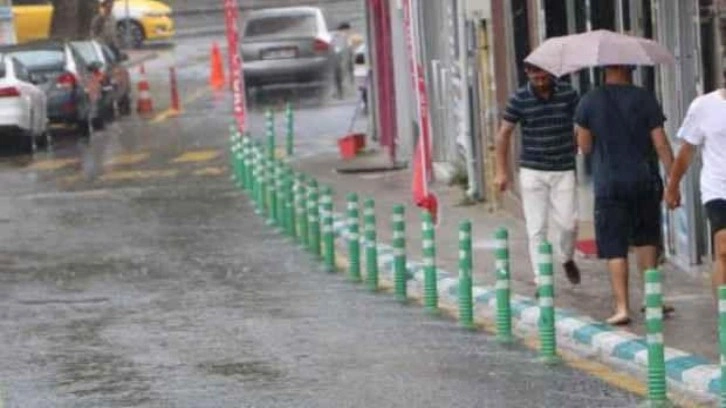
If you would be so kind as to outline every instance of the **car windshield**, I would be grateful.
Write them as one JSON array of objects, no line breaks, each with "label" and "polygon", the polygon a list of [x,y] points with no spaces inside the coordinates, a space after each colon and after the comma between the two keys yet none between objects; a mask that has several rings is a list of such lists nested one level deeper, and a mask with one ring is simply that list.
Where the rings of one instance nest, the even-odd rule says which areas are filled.
[{"label": "car windshield", "polygon": [[5,66],[6,66],[5,60],[5,56],[1,54],[0,55],[0,78],[5,78],[6,76]]},{"label": "car windshield", "polygon": [[248,23],[245,30],[245,37],[274,36],[282,37],[303,36],[314,36],[317,30],[315,16],[311,14],[302,14],[300,15],[265,16],[251,19]]},{"label": "car windshield", "polygon": [[63,50],[38,50],[24,50],[14,51],[8,54],[14,57],[24,65],[31,71],[39,69],[62,69],[65,64]]},{"label": "car windshield", "polygon": [[87,42],[72,42],[72,45],[80,54],[84,61],[88,63],[103,62],[100,57],[97,53],[93,43],[85,41]]}]

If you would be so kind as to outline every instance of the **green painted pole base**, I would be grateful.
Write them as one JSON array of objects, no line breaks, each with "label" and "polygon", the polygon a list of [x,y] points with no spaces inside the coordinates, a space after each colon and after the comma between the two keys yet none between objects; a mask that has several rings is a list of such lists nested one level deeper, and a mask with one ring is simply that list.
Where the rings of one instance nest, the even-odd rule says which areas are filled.
[{"label": "green painted pole base", "polygon": [[562,359],[558,356],[554,355],[556,356],[538,356],[536,359],[537,362],[542,364],[549,365],[558,365],[563,363]]}]

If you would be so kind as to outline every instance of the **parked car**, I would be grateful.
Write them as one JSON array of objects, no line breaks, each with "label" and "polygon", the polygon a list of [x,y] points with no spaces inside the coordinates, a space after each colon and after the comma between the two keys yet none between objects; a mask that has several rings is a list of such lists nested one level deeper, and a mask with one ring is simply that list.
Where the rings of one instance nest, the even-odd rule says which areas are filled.
[{"label": "parked car", "polygon": [[48,123],[47,115],[46,96],[44,92],[32,83],[33,76],[21,62],[3,53],[0,57],[0,136],[4,139],[8,137],[19,138],[21,147],[25,151],[32,151],[35,147],[46,135]]},{"label": "parked car", "polygon": [[97,68],[101,75],[100,79],[102,88],[101,105],[101,111],[105,121],[110,121],[114,119],[117,107],[120,114],[128,116],[131,112],[131,94],[130,75],[128,69],[121,63],[129,58],[124,52],[117,56],[109,47],[94,40],[76,41],[70,43],[88,64]]},{"label": "parked car", "polygon": [[289,7],[264,9],[251,11],[246,17],[241,46],[241,53],[245,63],[243,68],[245,83],[248,89],[270,85],[291,84],[306,84],[326,89],[335,83],[336,73],[342,75],[349,70],[349,61],[343,56],[351,54],[344,39],[337,39],[328,29],[321,9],[316,7]]},{"label": "parked car", "polygon": [[[122,45],[127,40],[126,32],[129,31],[130,45],[137,48],[147,41],[154,40],[167,40],[173,37],[175,32],[172,10],[169,6],[161,2],[153,0],[115,0],[113,12],[118,24],[117,31]],[[49,38],[52,17],[54,9],[51,0],[13,0],[13,8],[14,22],[17,42],[22,43]]]},{"label": "parked car", "polygon": [[103,127],[103,118],[100,114],[101,88],[99,76],[97,71],[100,67],[88,64],[74,48],[68,42],[57,40],[27,43],[20,45],[0,47],[0,52],[19,60],[33,76],[33,82],[45,92],[47,99],[47,110],[50,123],[66,124],[75,125],[83,135],[90,135],[94,129]]}]

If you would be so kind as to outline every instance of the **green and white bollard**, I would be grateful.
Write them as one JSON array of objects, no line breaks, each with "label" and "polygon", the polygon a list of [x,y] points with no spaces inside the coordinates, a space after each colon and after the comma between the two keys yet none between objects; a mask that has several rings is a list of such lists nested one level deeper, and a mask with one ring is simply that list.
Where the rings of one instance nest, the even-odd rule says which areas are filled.
[{"label": "green and white bollard", "polygon": [[359,211],[358,202],[358,197],[356,193],[352,193],[347,196],[347,213],[348,235],[349,276],[352,281],[361,282],[360,257]]},{"label": "green and white bollard", "polygon": [[321,206],[322,230],[324,267],[326,272],[331,273],[335,272],[336,265],[335,256],[335,238],[334,227],[333,210],[332,189],[328,186],[322,189]]},{"label": "green and white bollard", "polygon": [[552,246],[550,243],[544,242],[539,245],[539,258],[538,262],[539,274],[538,282],[539,304],[540,315],[539,322],[540,360],[547,364],[554,364],[559,362],[556,350],[555,316],[554,309],[554,286],[553,269]]},{"label": "green and white bollard", "polygon": [[259,213],[262,217],[267,214],[268,204],[268,160],[265,156],[263,151],[261,151],[259,157],[258,177],[259,183],[259,192],[260,196],[259,209]]},{"label": "green and white bollard", "polygon": [[248,132],[243,140],[243,153],[246,165],[245,170],[244,176],[245,184],[245,189],[248,194],[252,194],[253,188],[253,179],[252,175],[253,169],[254,164],[252,156],[252,140]]},{"label": "green and white bollard", "polygon": [[497,340],[501,343],[510,343],[513,341],[512,328],[510,276],[510,268],[508,235],[508,231],[504,228],[499,228],[495,234],[495,266],[496,282],[495,286],[496,292],[496,318]]},{"label": "green and white bollard", "polygon": [[435,244],[435,235],[432,217],[429,212],[425,211],[422,214],[422,243],[423,253],[424,275],[424,306],[427,312],[432,313],[438,313],[438,300],[437,275],[435,259],[436,255]]},{"label": "green and white bollard", "polygon": [[230,178],[232,181],[236,181],[236,177],[237,173],[236,171],[235,154],[235,148],[236,144],[238,137],[237,139],[236,129],[234,125],[230,125],[229,146],[229,163],[231,171]]},{"label": "green and white bollard", "polygon": [[666,375],[663,336],[663,308],[661,274],[659,270],[655,269],[650,269],[645,272],[646,323],[646,336],[648,347],[648,400],[645,405],[651,407],[664,407],[671,406],[667,399]]},{"label": "green and white bollard", "polygon": [[297,233],[302,247],[307,249],[309,245],[308,220],[307,207],[307,187],[306,180],[304,175],[300,175],[298,178],[298,187],[297,192],[298,206],[296,212],[296,217],[298,224]]},{"label": "green and white bollard", "polygon": [[366,267],[366,282],[369,290],[374,291],[378,291],[379,281],[377,242],[375,207],[375,203],[373,199],[367,199],[364,203],[364,224]]},{"label": "green and white bollard", "polygon": [[294,174],[291,168],[285,167],[285,178],[284,186],[286,198],[284,211],[285,217],[285,230],[288,236],[294,240],[296,238],[295,213],[294,175]]},{"label": "green and white bollard", "polygon": [[472,254],[472,237],[471,239],[472,229],[471,222],[467,220],[461,223],[459,229],[459,291],[458,295],[459,305],[459,322],[460,326],[466,329],[475,329],[473,314],[473,286],[472,271],[473,267]]},{"label": "green and white bollard", "polygon": [[292,157],[294,153],[294,114],[291,103],[287,101],[286,108],[286,157]]},{"label": "green and white bollard", "polygon": [[274,112],[271,108],[266,111],[266,127],[267,151],[266,151],[268,159],[273,160],[275,159],[276,142],[275,131],[275,123]]},{"label": "green and white bollard", "polygon": [[309,249],[315,259],[320,259],[321,255],[321,233],[320,224],[318,186],[317,180],[311,180],[309,184],[308,197],[308,214],[309,236]]},{"label": "green and white bollard", "polygon": [[236,178],[237,182],[236,184],[239,189],[244,190],[245,186],[245,178],[246,166],[244,158],[244,152],[243,141],[240,137],[237,142],[236,158],[237,166],[237,174]]},{"label": "green and white bollard", "polygon": [[408,298],[407,293],[407,283],[408,279],[407,272],[406,239],[405,226],[405,207],[402,205],[396,205],[393,209],[392,221],[394,261],[394,291],[396,300],[400,302],[407,302]]},{"label": "green and white bollard", "polygon": [[278,230],[279,232],[284,233],[286,228],[286,202],[287,196],[285,186],[285,177],[286,173],[284,164],[280,161],[276,161],[276,180],[277,202],[276,219]]},{"label": "green and white bollard", "polygon": [[267,218],[267,225],[273,226],[277,224],[277,183],[276,160],[272,159],[268,159],[267,164]]},{"label": "green and white bollard", "polygon": [[720,360],[720,370],[721,374],[720,381],[720,408],[726,408],[726,285],[721,285],[718,289],[718,302],[719,324],[719,338]]}]

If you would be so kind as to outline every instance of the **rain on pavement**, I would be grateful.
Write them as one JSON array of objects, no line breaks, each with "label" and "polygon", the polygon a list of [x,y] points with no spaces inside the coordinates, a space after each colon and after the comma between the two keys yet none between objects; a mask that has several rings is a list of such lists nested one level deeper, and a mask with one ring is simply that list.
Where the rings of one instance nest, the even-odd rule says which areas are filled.
[{"label": "rain on pavement", "polygon": [[[231,98],[206,91],[207,53],[212,38],[179,40],[175,48],[161,49],[159,59],[146,63],[158,112],[166,105],[166,68],[174,61],[185,61],[177,67],[185,111],[181,116],[154,123],[136,118],[123,119],[86,141],[60,133],[49,150],[41,150],[31,158],[8,153],[0,162],[2,245],[0,255],[0,407],[486,407],[634,407],[638,398],[567,367],[547,367],[537,362],[534,353],[522,347],[504,348],[485,334],[459,331],[453,321],[426,316],[418,306],[399,306],[387,295],[370,295],[341,277],[327,275],[300,249],[265,226],[231,184],[225,166]],[[304,156],[335,148],[335,138],[346,131],[355,102],[352,92],[348,99],[296,111],[300,155]],[[251,116],[251,132],[260,136],[263,115],[256,109]]]}]

